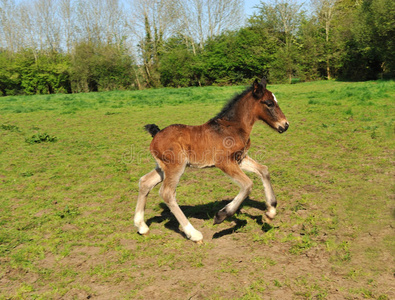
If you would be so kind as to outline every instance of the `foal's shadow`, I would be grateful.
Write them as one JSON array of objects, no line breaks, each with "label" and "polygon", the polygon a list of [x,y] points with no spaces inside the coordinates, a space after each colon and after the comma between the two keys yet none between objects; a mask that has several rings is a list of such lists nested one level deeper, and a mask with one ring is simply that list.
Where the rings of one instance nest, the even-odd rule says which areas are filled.
[{"label": "foal's shadow", "polygon": [[[252,215],[248,213],[243,214],[255,221],[258,225],[262,226],[262,231],[266,232],[273,228],[263,220],[262,215],[266,207],[265,203],[248,198],[247,198],[234,216],[233,216],[226,220],[232,220],[235,224],[233,227],[216,232],[213,236],[214,239],[222,237],[231,234],[247,225],[247,221],[238,219],[236,216],[240,211],[241,207],[252,207],[260,210],[263,212],[258,215]],[[214,220],[214,217],[217,212],[230,202],[230,200],[222,200],[205,204],[195,205],[185,205],[180,207],[186,216],[203,220]],[[161,215],[148,219],[146,223],[149,227],[153,223],[162,223],[166,221],[164,225],[165,227],[178,233],[183,234],[179,229],[179,223],[170,211],[166,204],[162,202],[159,204],[162,209]]]}]

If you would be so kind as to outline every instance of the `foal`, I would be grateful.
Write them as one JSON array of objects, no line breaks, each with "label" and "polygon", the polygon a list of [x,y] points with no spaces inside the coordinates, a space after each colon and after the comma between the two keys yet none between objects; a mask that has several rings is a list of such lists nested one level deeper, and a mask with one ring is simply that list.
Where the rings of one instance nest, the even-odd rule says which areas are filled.
[{"label": "foal", "polygon": [[240,187],[240,191],[234,199],[215,215],[214,224],[222,223],[225,218],[233,215],[251,191],[253,183],[242,170],[256,173],[262,180],[265,192],[267,206],[266,219],[270,222],[276,214],[276,199],[270,181],[268,168],[256,162],[247,155],[250,144],[250,136],[254,123],[258,120],[262,120],[281,134],[288,129],[289,124],[280,108],[273,93],[266,89],[266,78],[261,81],[255,80],[252,86],[230,101],[217,116],[200,126],[190,126],[177,124],[169,126],[161,130],[154,124],[145,125],[145,129],[154,137],[150,146],[150,150],[157,163],[156,169],[140,178],[139,192],[134,220],[134,223],[140,234],[147,234],[149,229],[144,220],[144,211],[147,197],[152,188],[163,181],[159,193],[182,227],[185,234],[191,241],[200,242],[203,238],[202,234],[192,226],[178,205],[176,199],[176,187],[182,174],[187,166],[200,168],[211,167],[217,167],[233,179]]}]

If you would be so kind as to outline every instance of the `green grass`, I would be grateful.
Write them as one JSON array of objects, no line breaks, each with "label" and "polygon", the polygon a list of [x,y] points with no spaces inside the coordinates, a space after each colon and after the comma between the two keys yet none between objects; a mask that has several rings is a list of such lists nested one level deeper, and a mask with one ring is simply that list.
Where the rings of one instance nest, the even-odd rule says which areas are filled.
[{"label": "green grass", "polygon": [[199,246],[186,240],[174,218],[162,202],[155,187],[148,199],[146,215],[152,233],[145,237],[138,235],[132,221],[140,177],[150,171],[155,165],[148,149],[151,138],[142,128],[146,123],[156,123],[161,128],[174,123],[197,125],[206,121],[217,113],[225,102],[245,87],[218,87],[129,91],[84,94],[12,97],[0,97],[0,299],[17,299],[82,298],[93,297],[125,299],[187,299],[193,297],[204,299],[313,299],[325,299],[330,295],[346,298],[390,299],[395,297],[392,284],[394,270],[391,266],[395,253],[393,240],[394,213],[395,85],[394,81],[378,81],[359,83],[335,82],[331,81],[270,86],[290,124],[289,130],[281,135],[260,123],[256,124],[251,136],[252,144],[250,156],[268,166],[279,205],[277,218],[270,226],[262,220],[264,196],[261,180],[253,176],[254,188],[250,197],[234,217],[217,226],[212,225],[214,213],[238,193],[238,187],[217,169],[194,170],[189,168],[181,179],[176,195],[182,208],[195,227],[203,232],[206,244]]}]

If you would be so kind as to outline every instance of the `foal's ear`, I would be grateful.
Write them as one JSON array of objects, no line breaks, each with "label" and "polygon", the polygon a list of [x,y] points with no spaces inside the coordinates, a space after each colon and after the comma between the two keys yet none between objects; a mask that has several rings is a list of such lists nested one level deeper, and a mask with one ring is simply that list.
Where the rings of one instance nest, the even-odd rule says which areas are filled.
[{"label": "foal's ear", "polygon": [[260,81],[259,83],[257,79],[256,78],[253,84],[253,96],[258,99],[263,97],[264,91],[266,85],[265,83],[265,87]]},{"label": "foal's ear", "polygon": [[261,81],[261,83],[263,87],[263,89],[266,89],[267,81],[264,75]]}]

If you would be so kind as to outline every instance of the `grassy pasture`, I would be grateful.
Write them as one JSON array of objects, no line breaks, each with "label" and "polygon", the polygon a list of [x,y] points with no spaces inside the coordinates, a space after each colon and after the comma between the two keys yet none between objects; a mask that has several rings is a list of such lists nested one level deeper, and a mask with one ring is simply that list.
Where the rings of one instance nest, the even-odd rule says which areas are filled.
[{"label": "grassy pasture", "polygon": [[216,114],[225,102],[244,87],[217,87],[149,90],[66,95],[11,97],[0,98],[0,299],[317,299],[394,299],[395,250],[394,217],[395,81],[380,81],[359,83],[331,82],[270,86],[290,123],[290,129],[282,135],[257,122],[251,135],[252,145],[249,156],[268,166],[279,205],[277,218],[269,225],[261,218],[265,208],[262,183],[253,174],[254,190],[239,212],[232,218],[217,226],[212,225],[214,214],[238,193],[238,187],[216,169],[188,169],[181,179],[177,192],[178,201],[191,222],[204,236],[204,245],[197,245],[185,239],[176,221],[159,197],[157,186],[148,197],[146,216],[151,232],[146,238],[137,234],[132,222],[139,178],[155,166],[148,150],[151,137],[141,129],[144,124],[155,123],[162,128],[173,123],[201,124]]}]

